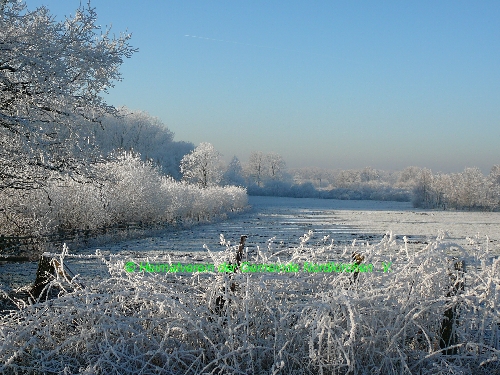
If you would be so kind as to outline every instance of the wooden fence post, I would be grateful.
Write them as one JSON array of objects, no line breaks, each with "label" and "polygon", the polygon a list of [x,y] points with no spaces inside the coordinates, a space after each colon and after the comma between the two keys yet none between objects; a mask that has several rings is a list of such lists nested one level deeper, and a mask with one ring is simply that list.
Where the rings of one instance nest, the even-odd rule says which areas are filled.
[{"label": "wooden fence post", "polygon": [[[236,266],[233,272],[236,272],[240,268],[243,257],[243,251],[246,240],[248,238],[246,235],[242,235],[240,239],[240,243],[236,255]],[[218,315],[221,315],[225,304],[225,300],[221,294],[216,299],[215,304],[216,302],[215,311]],[[237,284],[235,282],[231,282],[230,289],[233,292],[235,292],[237,288]],[[222,290],[223,294],[225,291],[225,287]]]},{"label": "wooden fence post", "polygon": [[67,265],[62,265],[54,258],[42,255],[40,258],[36,276],[35,282],[31,289],[31,293],[35,300],[38,300],[44,289],[50,282],[54,277],[58,275],[69,282],[73,288],[78,289],[83,289],[85,286],[81,283],[76,282],[71,280],[75,275],[69,269]]},{"label": "wooden fence post", "polygon": [[[440,333],[440,348],[443,349],[443,354],[448,355],[455,355],[459,352],[457,347],[449,349],[446,349],[457,344],[458,339],[455,330],[455,328],[458,323],[457,305],[454,305],[444,312],[444,318],[441,324]],[[447,293],[447,297],[452,297],[457,295],[464,290],[464,275],[466,271],[465,262],[462,260],[454,262],[454,270],[455,272],[450,275],[452,283],[451,290]]]},{"label": "wooden fence post", "polygon": [[48,284],[53,276],[55,276],[55,271],[51,261],[52,260],[50,257],[46,257],[42,254],[40,258],[36,275],[36,279],[34,285],[32,286],[31,293],[36,300],[39,298],[43,290]]},{"label": "wooden fence post", "polygon": [[[354,252],[353,252],[351,257],[354,263],[358,267],[364,260],[364,256],[361,255],[361,254]],[[351,284],[352,284],[357,281],[357,280],[359,273],[359,267],[353,274],[353,278],[350,283]]]}]

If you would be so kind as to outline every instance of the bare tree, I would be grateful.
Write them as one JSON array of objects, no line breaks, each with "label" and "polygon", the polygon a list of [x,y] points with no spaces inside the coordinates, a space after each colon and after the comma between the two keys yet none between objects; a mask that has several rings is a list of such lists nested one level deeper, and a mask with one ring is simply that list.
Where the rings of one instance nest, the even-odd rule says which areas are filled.
[{"label": "bare tree", "polygon": [[272,180],[276,180],[281,178],[285,168],[285,162],[281,156],[281,155],[274,153],[268,153],[266,159],[267,157],[268,168],[267,168],[269,175],[269,176]]},{"label": "bare tree", "polygon": [[264,153],[259,151],[260,152],[252,152],[249,158],[248,167],[248,174],[252,177],[259,187],[260,187],[263,179],[267,172],[266,163],[266,156]]}]

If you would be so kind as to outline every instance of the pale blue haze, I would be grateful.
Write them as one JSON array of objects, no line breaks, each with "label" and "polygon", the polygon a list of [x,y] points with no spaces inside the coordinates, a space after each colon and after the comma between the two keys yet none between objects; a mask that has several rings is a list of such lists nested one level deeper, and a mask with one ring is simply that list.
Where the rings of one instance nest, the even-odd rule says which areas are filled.
[{"label": "pale blue haze", "polygon": [[[280,153],[291,167],[314,166],[333,168],[361,168],[367,166],[383,169],[400,169],[410,165],[428,167],[435,171],[456,172],[467,166],[479,166],[486,174],[492,165],[500,163],[500,1],[169,1],[133,1],[93,0],[102,26],[112,24],[115,32],[127,30],[133,33],[132,44],[141,50],[123,65],[123,82],[117,84],[106,98],[111,104],[144,110],[161,119],[176,135],[176,139],[195,143],[210,142],[229,160],[234,154],[244,161],[253,150]],[[26,2],[31,9],[44,3],[57,16],[73,14],[80,0],[37,0]]]}]

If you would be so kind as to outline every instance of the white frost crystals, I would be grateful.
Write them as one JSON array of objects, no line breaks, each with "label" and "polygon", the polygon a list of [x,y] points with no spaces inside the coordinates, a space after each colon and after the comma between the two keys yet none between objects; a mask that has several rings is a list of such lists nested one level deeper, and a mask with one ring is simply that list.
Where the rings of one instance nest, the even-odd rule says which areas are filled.
[{"label": "white frost crystals", "polygon": [[[10,210],[10,221],[4,216],[0,216],[0,225],[7,230],[21,230],[13,225],[12,221],[15,217],[17,225],[22,225],[22,231],[44,235],[63,230],[76,230],[80,229],[93,230],[114,225],[141,222],[145,224],[169,223],[174,224],[200,222],[206,222],[216,218],[220,218],[231,212],[239,212],[247,207],[247,195],[245,189],[233,186],[221,187],[217,186],[201,189],[197,186],[184,183],[162,175],[155,166],[140,159],[139,155],[128,152],[117,152],[113,160],[93,167],[93,175],[97,178],[91,183],[81,183],[68,176],[62,176],[53,181],[48,181],[45,189],[37,189],[29,191],[14,190],[9,196],[1,196],[1,202]],[[30,205],[18,205],[24,201],[30,202]]]},{"label": "white frost crystals", "polygon": [[[500,271],[500,260],[492,258],[477,242],[466,246],[461,256],[467,265],[464,288],[452,296],[453,282],[463,277],[448,265],[449,250],[457,245],[438,240],[407,256],[403,243],[387,235],[378,244],[330,247],[323,244],[272,253],[259,252],[249,260],[256,263],[309,262],[331,256],[340,262],[350,262],[352,252],[363,253],[365,263],[377,265],[392,261],[391,272],[379,271],[360,273],[354,282],[352,273],[231,273],[203,273],[183,274],[128,273],[123,270],[124,261],[108,262],[111,279],[92,283],[84,290],[64,295],[57,299],[29,306],[0,318],[0,372],[7,375],[21,373],[121,374],[126,373],[159,374],[405,374],[462,374],[487,375],[499,373],[499,335]],[[456,338],[457,352],[451,355],[440,349],[440,332],[451,308],[456,310],[453,334]],[[229,245],[225,251],[199,255],[197,261],[217,264],[234,261],[235,247]],[[217,311],[217,301],[225,300],[223,308]]]}]

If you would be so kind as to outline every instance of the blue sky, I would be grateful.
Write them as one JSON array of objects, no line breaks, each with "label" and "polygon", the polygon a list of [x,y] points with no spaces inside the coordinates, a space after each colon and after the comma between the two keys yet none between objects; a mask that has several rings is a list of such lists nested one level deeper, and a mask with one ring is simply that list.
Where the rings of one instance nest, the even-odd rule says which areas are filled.
[{"label": "blue sky", "polygon": [[[131,44],[140,51],[122,65],[123,82],[118,83],[105,98],[110,104],[143,110],[161,119],[176,135],[175,139],[197,143],[210,142],[229,160],[236,154],[244,163],[252,151],[277,152],[283,156],[289,167],[316,166],[337,169],[371,167],[390,170],[412,165],[430,168],[434,171],[457,172],[468,166],[478,166],[486,173],[500,160],[500,1],[218,1],[164,1],[92,0],[102,26],[111,25],[115,33],[127,30],[133,34]],[[57,16],[72,15],[80,0],[27,0],[29,9],[44,4]]]}]

